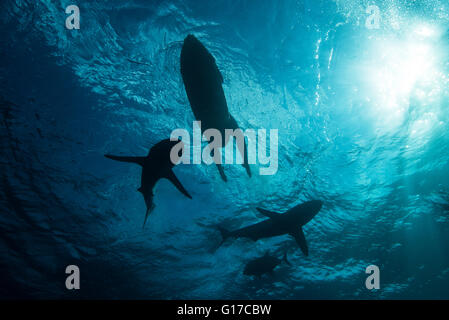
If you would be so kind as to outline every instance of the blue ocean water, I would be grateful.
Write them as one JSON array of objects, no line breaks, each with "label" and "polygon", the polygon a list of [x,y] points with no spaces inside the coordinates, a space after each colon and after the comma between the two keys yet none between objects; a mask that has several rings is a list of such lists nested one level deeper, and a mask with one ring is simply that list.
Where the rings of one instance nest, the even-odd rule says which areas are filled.
[{"label": "blue ocean water", "polygon": [[[449,57],[449,3],[445,0],[360,0],[210,1],[196,0],[150,1],[22,1],[3,0],[0,4],[0,177],[0,298],[241,299],[265,298],[282,299],[358,299],[449,298]],[[150,146],[168,137],[174,128],[192,129],[193,116],[180,73],[179,59],[182,41],[191,32],[211,51],[224,78],[223,86],[230,111],[242,128],[279,129],[279,167],[275,176],[247,175],[241,166],[226,166],[227,183],[222,181],[215,166],[199,165],[178,165],[174,170],[194,199],[188,200],[166,180],[159,181],[155,191],[156,208],[142,230],[145,204],[138,191],[141,168],[104,159],[104,154],[146,155]],[[289,235],[254,242],[242,239],[228,242],[214,251],[221,238],[214,225],[225,224],[231,229],[264,220],[255,206],[281,212],[310,199],[321,199],[325,206],[304,229],[309,246],[309,257],[305,257]],[[267,252],[287,252],[292,266],[282,265],[272,275],[258,279],[243,275],[244,265],[250,260]],[[81,290],[65,289],[65,267],[74,263],[81,271]],[[380,268],[380,289],[371,291],[365,287],[366,267],[373,264]],[[80,30],[67,30],[65,7],[76,3],[80,10]]]}]

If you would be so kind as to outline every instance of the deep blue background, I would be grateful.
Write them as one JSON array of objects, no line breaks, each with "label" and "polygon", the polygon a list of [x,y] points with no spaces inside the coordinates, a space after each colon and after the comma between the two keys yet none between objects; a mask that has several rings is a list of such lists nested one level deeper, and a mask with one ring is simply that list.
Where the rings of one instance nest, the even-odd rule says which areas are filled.
[{"label": "deep blue background", "polygon": [[[443,0],[415,1],[286,0],[282,1],[80,1],[81,30],[65,29],[65,7],[73,1],[0,1],[0,298],[277,298],[449,298],[449,144],[448,131],[449,115],[448,54],[449,3]],[[155,194],[156,209],[142,231],[145,203],[138,192],[140,168],[104,159],[103,153],[145,155],[151,146],[177,128],[191,129],[193,118],[179,71],[179,58],[182,41],[189,32],[194,34],[211,50],[224,77],[224,88],[230,110],[242,128],[279,129],[279,170],[275,176],[247,176],[242,166],[226,166],[229,183],[221,181],[215,166],[178,166],[174,170],[194,199],[188,200],[166,181],[158,183]],[[289,236],[252,242],[240,239],[213,250],[221,238],[213,226],[221,222],[232,229],[264,218],[253,209],[258,206],[281,212],[310,198],[325,201],[322,211],[304,229],[309,245],[310,256],[305,258]],[[281,265],[270,278],[252,279],[241,274],[247,260],[264,254],[268,248],[273,252],[288,250],[292,267]],[[65,266],[75,264],[81,268],[81,291],[65,290]],[[365,287],[365,268],[374,263],[381,269],[381,289],[370,293]],[[378,30],[365,27],[367,6],[377,4],[381,17]]]}]

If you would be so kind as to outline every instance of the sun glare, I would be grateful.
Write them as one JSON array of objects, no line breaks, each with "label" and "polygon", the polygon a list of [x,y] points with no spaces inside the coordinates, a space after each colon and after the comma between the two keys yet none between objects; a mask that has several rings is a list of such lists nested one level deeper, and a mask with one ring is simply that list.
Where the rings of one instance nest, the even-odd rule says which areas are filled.
[{"label": "sun glare", "polygon": [[375,42],[373,49],[374,57],[370,60],[368,69],[371,89],[371,97],[375,99],[377,111],[385,112],[388,116],[388,120],[392,121],[396,120],[400,121],[404,112],[408,108],[412,93],[416,96],[425,97],[427,91],[429,91],[436,85],[438,72],[435,64],[436,60],[436,53],[435,38],[437,34],[436,30],[428,26],[423,25],[416,28],[409,32],[403,39],[393,38],[384,38]]}]

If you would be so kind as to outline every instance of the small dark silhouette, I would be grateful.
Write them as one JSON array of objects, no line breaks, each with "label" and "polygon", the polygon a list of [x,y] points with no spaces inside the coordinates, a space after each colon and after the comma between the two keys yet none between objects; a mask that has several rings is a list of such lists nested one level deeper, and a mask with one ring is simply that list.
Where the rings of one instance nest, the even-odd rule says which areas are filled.
[{"label": "small dark silhouette", "polygon": [[[225,129],[231,129],[233,130],[240,129],[236,121],[229,112],[226,100],[222,86],[223,78],[217,66],[213,57],[199,40],[192,35],[188,35],[184,41],[181,53],[181,72],[186,91],[192,110],[197,121],[201,121],[201,127],[202,133],[208,129],[215,129],[220,131],[223,140],[221,146],[226,146]],[[245,141],[243,148],[239,150],[243,157],[243,166],[245,167],[247,174],[251,177],[250,169],[247,157],[247,146]],[[227,181],[227,179],[221,164],[216,164],[222,180]]]},{"label": "small dark silhouette", "polygon": [[[110,155],[105,155],[107,158],[118,161],[125,162],[134,163],[142,166],[141,185],[137,190],[143,195],[147,208],[143,226],[145,226],[149,213],[153,210],[155,206],[153,202],[153,189],[158,180],[162,178],[165,178],[171,181],[177,188],[177,189],[187,197],[191,199],[192,198],[175,175],[172,169],[174,165],[170,158],[170,154],[172,147],[179,143],[183,143],[179,140],[173,141],[166,139],[159,142],[151,148],[147,156],[143,157],[118,156]],[[181,157],[183,148],[179,150],[178,156]]]},{"label": "small dark silhouette", "polygon": [[287,252],[285,252],[282,259],[276,258],[278,257],[272,256],[268,251],[264,256],[250,260],[246,265],[243,271],[244,275],[261,277],[264,274],[272,274],[274,269],[278,266],[283,262],[284,262],[290,266],[291,265],[287,258]]},{"label": "small dark silhouette", "polygon": [[240,237],[249,238],[255,241],[264,238],[266,238],[288,234],[294,238],[304,254],[304,255],[308,256],[308,247],[302,228],[306,224],[319,212],[322,206],[322,201],[318,200],[312,200],[293,207],[283,214],[278,213],[259,208],[257,208],[258,211],[269,218],[269,219],[260,222],[234,231],[228,231],[220,227],[219,227],[222,237],[222,243],[228,238],[236,238]]},{"label": "small dark silhouette", "polygon": [[140,65],[149,66],[151,67],[151,65],[147,63],[143,62],[138,62],[140,61],[133,60],[129,58],[127,58],[127,60],[128,62]]}]

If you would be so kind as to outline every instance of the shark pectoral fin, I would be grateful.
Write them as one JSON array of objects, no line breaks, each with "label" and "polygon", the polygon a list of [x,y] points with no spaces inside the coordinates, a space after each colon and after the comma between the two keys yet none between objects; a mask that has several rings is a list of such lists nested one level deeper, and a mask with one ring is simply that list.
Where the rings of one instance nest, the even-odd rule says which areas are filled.
[{"label": "shark pectoral fin", "polygon": [[257,207],[256,210],[257,210],[262,214],[267,217],[274,219],[278,217],[279,216],[281,215],[278,213],[267,210]]},{"label": "shark pectoral fin", "polygon": [[[147,208],[143,225],[142,229],[143,228],[144,228],[149,215],[154,209],[155,207],[155,205],[153,201],[153,197],[152,193],[150,194],[148,194],[144,195],[145,203]],[[138,189],[140,193],[144,189],[141,187]]]},{"label": "shark pectoral fin", "polygon": [[142,166],[144,165],[145,157],[137,157],[125,156],[121,156],[107,155],[106,153],[105,157],[113,160],[123,162],[134,163],[138,164]]},{"label": "shark pectoral fin", "polygon": [[223,166],[222,165],[217,163],[216,166],[217,164],[217,168],[223,181],[227,182],[227,178],[224,172]]},{"label": "shark pectoral fin", "polygon": [[183,186],[176,176],[172,170],[169,170],[166,175],[165,178],[166,178],[174,184],[177,189],[187,197],[190,199],[192,199],[191,195],[188,192]]},{"label": "shark pectoral fin", "polygon": [[298,231],[289,234],[294,237],[297,243],[305,256],[308,256],[308,248],[304,233],[303,232],[302,228],[300,227]]},{"label": "shark pectoral fin", "polygon": [[145,217],[144,222],[142,228],[144,228],[150,212],[150,208],[147,208]]},{"label": "shark pectoral fin", "polygon": [[217,79],[218,79],[220,84],[222,84],[224,81],[224,79],[221,73],[216,64],[215,58],[213,57],[212,56],[214,66],[214,70],[216,74]]}]

